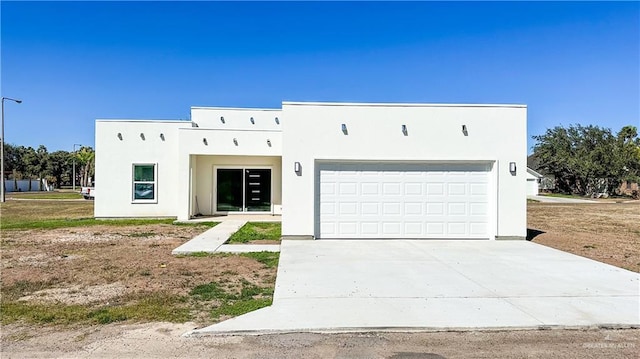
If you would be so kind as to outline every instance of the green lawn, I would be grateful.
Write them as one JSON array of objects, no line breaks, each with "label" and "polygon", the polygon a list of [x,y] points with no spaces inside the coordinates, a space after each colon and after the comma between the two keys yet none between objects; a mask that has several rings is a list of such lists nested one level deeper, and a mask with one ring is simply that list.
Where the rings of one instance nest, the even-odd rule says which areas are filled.
[{"label": "green lawn", "polygon": [[48,200],[71,199],[83,199],[83,197],[80,193],[68,191],[60,192],[56,191],[48,192],[41,191],[43,192],[12,192],[5,194],[8,199],[16,198],[14,199],[33,199]]},{"label": "green lawn", "polygon": [[[94,201],[65,201],[46,199],[35,201],[8,200],[0,205],[0,230],[54,229],[60,228],[99,225],[122,226],[154,224],[173,224],[175,219],[171,218],[165,219],[127,219],[97,220],[93,216]],[[201,222],[192,224],[176,224],[179,225],[193,225],[213,227],[218,222]]]},{"label": "green lawn", "polygon": [[229,238],[228,243],[246,243],[254,241],[280,241],[281,237],[281,222],[248,222]]}]

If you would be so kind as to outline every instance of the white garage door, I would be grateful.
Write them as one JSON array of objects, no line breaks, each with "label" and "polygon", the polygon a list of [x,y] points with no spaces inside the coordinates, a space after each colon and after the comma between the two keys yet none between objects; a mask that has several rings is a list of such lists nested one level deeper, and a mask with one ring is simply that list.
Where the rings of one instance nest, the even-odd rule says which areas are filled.
[{"label": "white garage door", "polygon": [[537,196],[539,193],[539,188],[538,184],[537,179],[533,179],[527,178],[527,195],[530,196]]},{"label": "white garage door", "polygon": [[435,164],[321,163],[318,167],[317,177],[318,185],[316,197],[317,211],[316,226],[319,238],[488,238],[489,204],[489,164]]}]

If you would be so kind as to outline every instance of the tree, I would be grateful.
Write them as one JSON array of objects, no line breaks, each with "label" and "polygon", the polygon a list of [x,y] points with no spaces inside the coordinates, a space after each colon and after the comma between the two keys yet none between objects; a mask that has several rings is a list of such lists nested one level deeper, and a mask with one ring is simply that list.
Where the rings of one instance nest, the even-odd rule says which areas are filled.
[{"label": "tree", "polygon": [[5,144],[5,170],[13,172],[14,179],[21,179],[26,176],[25,172],[26,172],[27,165],[24,159],[29,151],[27,147],[21,146],[17,146]]},{"label": "tree", "polygon": [[620,162],[619,167],[621,171],[618,176],[623,180],[627,181],[640,182],[640,139],[638,136],[637,128],[633,126],[624,126],[617,135],[617,143],[620,153],[618,157]]},{"label": "tree", "polygon": [[70,184],[72,175],[72,154],[66,151],[57,151],[52,153],[48,153],[47,148],[41,144],[36,150],[35,148],[5,144],[5,172],[11,172],[6,178],[18,179],[45,179],[50,183],[55,184],[57,188],[63,184]]},{"label": "tree", "polygon": [[55,151],[49,155],[49,160],[47,166],[47,173],[50,178],[49,181],[59,188],[63,183],[69,183],[71,179],[72,175],[72,156],[69,152],[65,151]]},{"label": "tree", "polygon": [[80,182],[81,186],[91,186],[90,179],[94,176],[95,168],[95,163],[94,165],[95,157],[95,152],[91,147],[87,147],[83,146],[76,154],[76,160],[80,166]]},{"label": "tree", "polygon": [[610,129],[593,126],[572,125],[567,128],[560,126],[547,130],[545,134],[532,137],[537,141],[534,150],[542,169],[555,176],[557,188],[562,192],[582,194],[592,194],[601,192],[614,193],[624,179],[638,179],[640,158],[637,154],[640,146],[636,128],[632,126],[624,126],[617,135],[613,135]]}]

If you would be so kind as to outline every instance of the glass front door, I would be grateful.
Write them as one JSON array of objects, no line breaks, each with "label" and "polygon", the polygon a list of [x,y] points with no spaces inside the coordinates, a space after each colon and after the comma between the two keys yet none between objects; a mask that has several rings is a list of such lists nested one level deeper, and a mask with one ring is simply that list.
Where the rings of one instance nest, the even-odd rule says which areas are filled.
[{"label": "glass front door", "polygon": [[247,211],[259,211],[266,212],[271,211],[271,169],[245,169],[245,206]]},{"label": "glass front door", "polygon": [[242,169],[217,169],[217,206],[216,210],[223,212],[232,212],[243,211],[243,173]]},{"label": "glass front door", "polygon": [[220,168],[216,170],[217,185],[216,196],[216,212],[267,212],[271,211],[271,169],[226,169]]}]

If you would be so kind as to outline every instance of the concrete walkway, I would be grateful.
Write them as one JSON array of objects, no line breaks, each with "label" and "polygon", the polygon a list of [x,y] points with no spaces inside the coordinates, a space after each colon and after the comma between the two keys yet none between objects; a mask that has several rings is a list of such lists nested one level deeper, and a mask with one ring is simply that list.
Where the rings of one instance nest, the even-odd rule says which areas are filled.
[{"label": "concrete walkway", "polygon": [[280,216],[262,215],[235,215],[228,216],[202,217],[184,222],[190,223],[199,222],[221,222],[215,226],[178,247],[172,251],[172,255],[187,255],[200,252],[212,253],[216,252],[235,253],[262,252],[261,251],[280,252],[280,245],[224,244],[230,237],[249,221],[256,222],[280,222]]},{"label": "concrete walkway", "polygon": [[544,203],[599,203],[598,201],[582,199],[572,198],[557,197],[547,196],[529,196],[526,198],[530,199]]},{"label": "concrete walkway", "polygon": [[220,223],[214,227],[195,237],[191,240],[183,244],[172,251],[172,255],[185,255],[200,252],[205,252],[212,253],[217,251],[219,247],[223,245],[229,238],[233,234],[247,222],[246,220],[227,220]]},{"label": "concrete walkway", "polygon": [[395,330],[509,329],[561,327],[566,328],[600,326],[640,327],[640,274],[525,241],[470,241],[368,240],[328,240],[304,241],[284,240],[282,246],[273,305],[187,334],[192,335],[313,331]]}]

